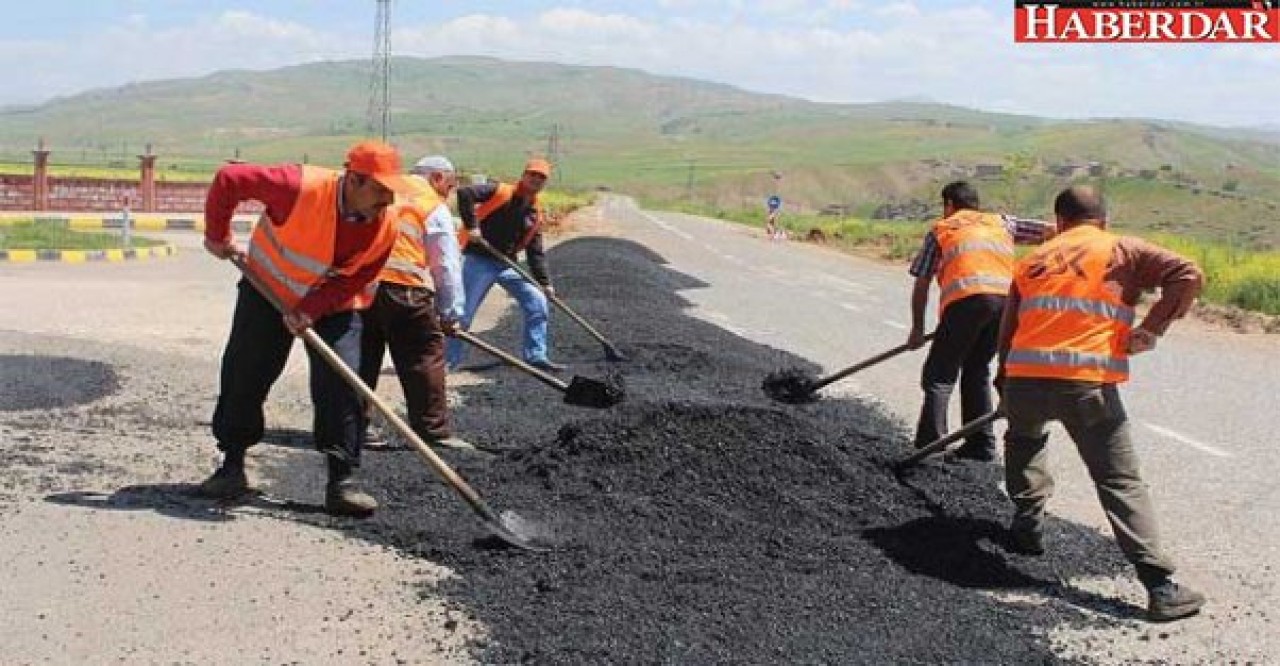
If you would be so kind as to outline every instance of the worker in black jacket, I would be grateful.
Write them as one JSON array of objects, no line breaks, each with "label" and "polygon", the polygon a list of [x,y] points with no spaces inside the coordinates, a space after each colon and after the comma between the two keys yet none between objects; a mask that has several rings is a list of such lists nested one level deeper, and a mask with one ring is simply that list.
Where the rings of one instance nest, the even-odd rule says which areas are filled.
[{"label": "worker in black jacket", "polygon": [[[543,370],[561,372],[566,367],[548,359],[548,294],[555,294],[547,270],[542,231],[544,216],[537,198],[551,173],[551,164],[542,158],[527,161],[521,179],[513,184],[495,182],[459,187],[457,191],[459,214],[465,226],[463,276],[466,305],[461,327],[469,329],[475,314],[491,287],[497,283],[517,301],[523,314],[522,354],[525,361]],[[539,284],[531,284],[493,253],[499,253],[516,262],[521,250],[525,252],[529,271]],[[457,369],[463,359],[464,348],[459,340],[451,339],[447,353],[448,368]]]}]

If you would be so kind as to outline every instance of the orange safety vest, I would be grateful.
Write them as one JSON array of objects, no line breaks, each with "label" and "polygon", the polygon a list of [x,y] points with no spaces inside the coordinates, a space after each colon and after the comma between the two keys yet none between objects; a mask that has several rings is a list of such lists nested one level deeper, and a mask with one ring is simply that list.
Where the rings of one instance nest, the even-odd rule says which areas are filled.
[{"label": "orange safety vest", "polygon": [[1116,237],[1091,225],[1081,225],[1057,236],[1018,263],[1015,279],[1020,298],[1017,326],[1006,361],[1005,374],[1010,377],[1028,377],[1115,383],[1126,381],[1128,377],[1127,339],[1135,318],[1134,309],[1104,285],[1104,281],[1117,241]]},{"label": "orange safety vest", "polygon": [[937,279],[941,292],[939,310],[943,311],[952,303],[966,297],[979,294],[1007,295],[1012,280],[1014,244],[999,215],[964,209],[935,223],[932,229],[940,249]]},{"label": "orange safety vest", "polygon": [[[513,184],[502,183],[498,185],[494,194],[487,200],[476,206],[475,215],[480,225],[494,212],[509,203],[514,196],[515,188]],[[535,223],[527,230],[514,249],[513,254],[523,250],[534,238],[540,231],[544,221],[543,213],[540,207],[538,195],[535,193],[532,204],[532,208],[535,214]],[[458,231],[459,246],[464,249],[469,239],[467,231],[464,227]]]},{"label": "orange safety vest", "polygon": [[426,231],[426,220],[442,202],[439,196],[433,191],[427,191],[410,201],[398,206],[396,221],[397,235],[393,249],[379,276],[380,281],[415,287],[435,288],[429,270],[429,259],[424,242]]},{"label": "orange safety vest", "polygon": [[[341,175],[338,171],[303,165],[300,190],[288,218],[278,226],[264,213],[252,233],[247,252],[248,265],[289,311],[339,269],[333,265],[338,221],[337,205]],[[389,221],[390,215],[385,211],[378,221],[380,232],[370,246],[354,258],[355,263],[370,262],[394,242],[396,229]],[[338,307],[338,311],[361,309],[372,304],[377,284],[375,280],[350,300]]]}]

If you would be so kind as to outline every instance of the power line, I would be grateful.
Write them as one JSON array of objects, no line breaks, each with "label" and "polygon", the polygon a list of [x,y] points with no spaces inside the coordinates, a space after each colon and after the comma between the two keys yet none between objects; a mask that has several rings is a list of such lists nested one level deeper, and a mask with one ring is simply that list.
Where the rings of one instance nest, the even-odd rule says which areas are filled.
[{"label": "power line", "polygon": [[376,0],[377,7],[373,53],[371,64],[370,91],[367,114],[367,128],[370,133],[377,132],[385,142],[390,134],[389,117],[389,79],[391,44],[390,39],[391,0]]}]

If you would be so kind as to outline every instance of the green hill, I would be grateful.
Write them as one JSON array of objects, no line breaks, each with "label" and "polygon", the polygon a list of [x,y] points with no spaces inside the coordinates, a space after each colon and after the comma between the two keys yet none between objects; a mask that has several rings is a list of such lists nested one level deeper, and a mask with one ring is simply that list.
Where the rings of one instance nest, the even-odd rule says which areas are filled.
[{"label": "green hill", "polygon": [[[468,170],[510,176],[528,153],[548,153],[555,135],[560,188],[612,187],[658,201],[688,201],[724,208],[756,208],[776,187],[791,209],[841,211],[892,217],[928,214],[940,185],[953,178],[974,176],[977,165],[1013,167],[977,179],[989,204],[1044,216],[1051,193],[1068,182],[1093,179],[1113,193],[1116,217],[1125,223],[1265,246],[1280,246],[1280,145],[1271,129],[1230,130],[1154,120],[1060,121],[913,102],[855,105],[823,104],[687,79],[656,76],[633,70],[455,57],[393,60],[390,85],[393,139],[410,155],[442,151]],[[149,142],[160,156],[161,174],[206,173],[231,156],[257,161],[305,160],[335,165],[352,139],[364,135],[369,95],[369,64],[356,61],[309,64],[263,72],[227,71],[200,78],[140,83],[57,99],[40,106],[0,110],[0,160],[25,163],[38,136],[54,150],[53,163],[82,162],[133,168],[135,155]]]}]

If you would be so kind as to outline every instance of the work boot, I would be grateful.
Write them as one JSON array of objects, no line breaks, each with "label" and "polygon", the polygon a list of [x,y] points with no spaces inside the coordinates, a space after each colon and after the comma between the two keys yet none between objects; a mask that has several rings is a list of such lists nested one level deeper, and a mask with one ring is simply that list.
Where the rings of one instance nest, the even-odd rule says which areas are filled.
[{"label": "work boot", "polygon": [[993,462],[996,458],[997,451],[994,444],[975,444],[971,442],[965,442],[951,452],[951,456],[955,458],[983,462]]},{"label": "work boot", "polygon": [[1181,585],[1167,578],[1164,582],[1149,588],[1148,616],[1151,621],[1160,622],[1166,622],[1180,619],[1196,614],[1204,604],[1206,600],[1205,596],[1201,593]]},{"label": "work boot", "polygon": [[198,490],[199,495],[206,498],[224,500],[237,498],[250,492],[254,489],[249,483],[245,469],[243,453],[237,455],[228,453],[223,463],[212,475],[201,483]]},{"label": "work boot", "polygon": [[1011,552],[1022,555],[1037,557],[1042,556],[1045,552],[1043,540],[1043,531],[1035,526],[1025,525],[1014,525],[1008,532],[1009,541],[1008,548]]},{"label": "work boot", "polygon": [[379,506],[374,498],[360,490],[353,478],[355,470],[351,464],[332,455],[326,455],[329,471],[329,480],[326,488],[325,503],[326,512],[334,516],[357,517],[362,518],[371,516]]}]

